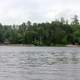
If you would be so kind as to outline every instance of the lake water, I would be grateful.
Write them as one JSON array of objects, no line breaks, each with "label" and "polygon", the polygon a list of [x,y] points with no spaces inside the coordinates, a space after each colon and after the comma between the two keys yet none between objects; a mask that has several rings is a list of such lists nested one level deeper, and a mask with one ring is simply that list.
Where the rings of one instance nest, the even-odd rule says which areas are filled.
[{"label": "lake water", "polygon": [[0,80],[80,80],[80,48],[63,47],[58,47],[60,48],[56,47],[21,47],[5,46],[0,46]]}]

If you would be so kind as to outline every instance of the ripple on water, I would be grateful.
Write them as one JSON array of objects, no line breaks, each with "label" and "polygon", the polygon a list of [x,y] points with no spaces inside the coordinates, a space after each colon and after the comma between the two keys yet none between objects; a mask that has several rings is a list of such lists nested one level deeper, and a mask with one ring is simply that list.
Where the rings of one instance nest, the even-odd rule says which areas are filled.
[{"label": "ripple on water", "polygon": [[0,80],[80,80],[80,49],[78,48],[68,48],[64,47],[59,48],[55,47],[57,48],[51,47],[52,48],[44,47],[9,47],[11,46],[6,47],[2,46],[1,48],[0,46]]}]

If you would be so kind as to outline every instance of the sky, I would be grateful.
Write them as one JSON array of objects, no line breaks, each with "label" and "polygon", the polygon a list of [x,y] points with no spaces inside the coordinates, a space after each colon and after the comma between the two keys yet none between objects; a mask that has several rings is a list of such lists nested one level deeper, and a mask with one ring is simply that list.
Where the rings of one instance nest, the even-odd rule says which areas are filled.
[{"label": "sky", "polygon": [[27,22],[28,20],[32,22],[44,22],[51,21],[55,19],[57,19],[63,17],[66,19],[72,19],[72,18],[76,13],[79,17],[80,15],[80,0],[0,0],[0,22],[3,24],[21,24],[23,22]]}]

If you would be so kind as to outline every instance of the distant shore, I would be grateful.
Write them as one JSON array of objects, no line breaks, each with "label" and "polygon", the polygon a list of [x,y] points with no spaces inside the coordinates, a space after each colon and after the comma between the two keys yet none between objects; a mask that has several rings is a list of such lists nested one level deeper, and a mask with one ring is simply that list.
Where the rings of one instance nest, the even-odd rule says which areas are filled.
[{"label": "distant shore", "polygon": [[36,45],[32,45],[22,44],[0,44],[0,46],[24,46],[31,47]]},{"label": "distant shore", "polygon": [[38,46],[31,44],[0,44],[0,46],[19,46],[32,47],[80,47],[80,45],[74,45],[70,44],[66,45],[62,45],[50,46]]}]

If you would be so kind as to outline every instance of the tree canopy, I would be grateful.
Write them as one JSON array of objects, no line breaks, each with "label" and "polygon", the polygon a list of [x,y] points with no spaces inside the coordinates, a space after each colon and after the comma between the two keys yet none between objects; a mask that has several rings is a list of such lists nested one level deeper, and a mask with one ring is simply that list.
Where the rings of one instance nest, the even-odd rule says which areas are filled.
[{"label": "tree canopy", "polygon": [[27,23],[23,23],[20,25],[4,25],[0,24],[0,43],[3,44],[8,42],[10,44],[31,44],[39,46],[54,46],[59,45],[74,44],[80,44],[80,26],[79,22],[78,17],[79,16],[75,15],[72,22],[70,23],[69,24],[67,20],[64,20],[64,18],[61,18],[61,20],[57,20],[53,21],[50,23],[49,22],[43,23],[34,23],[32,24],[29,20]]}]

